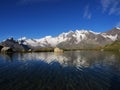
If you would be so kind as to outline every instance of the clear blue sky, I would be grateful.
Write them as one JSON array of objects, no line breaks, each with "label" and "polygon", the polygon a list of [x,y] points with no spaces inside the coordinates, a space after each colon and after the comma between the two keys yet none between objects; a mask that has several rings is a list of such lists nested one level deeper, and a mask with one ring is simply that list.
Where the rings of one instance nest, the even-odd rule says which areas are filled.
[{"label": "clear blue sky", "polygon": [[66,32],[70,30],[83,29],[94,30],[92,31],[99,32],[103,32],[107,30],[111,29],[116,26],[120,27],[120,0],[0,0],[0,41],[7,38],[12,36],[16,39],[17,39],[21,37],[34,38],[40,38],[49,35],[56,36],[63,32]]}]

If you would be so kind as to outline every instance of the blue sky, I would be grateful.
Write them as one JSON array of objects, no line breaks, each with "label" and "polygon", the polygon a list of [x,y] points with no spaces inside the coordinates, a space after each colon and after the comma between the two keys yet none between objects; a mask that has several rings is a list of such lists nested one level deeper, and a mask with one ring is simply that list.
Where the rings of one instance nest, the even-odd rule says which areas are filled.
[{"label": "blue sky", "polygon": [[103,32],[111,29],[117,26],[118,27],[120,27],[120,0],[0,0],[0,41],[7,38],[12,36],[13,37],[16,39],[21,38],[19,37],[36,38],[40,38],[49,35],[56,36],[63,32],[67,32],[70,30],[83,29],[92,30],[96,32]]}]

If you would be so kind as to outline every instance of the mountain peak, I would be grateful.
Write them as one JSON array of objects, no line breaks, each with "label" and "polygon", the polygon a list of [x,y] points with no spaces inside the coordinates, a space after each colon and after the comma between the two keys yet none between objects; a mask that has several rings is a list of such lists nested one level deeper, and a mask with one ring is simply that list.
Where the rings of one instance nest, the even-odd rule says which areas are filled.
[{"label": "mountain peak", "polygon": [[12,40],[13,42],[14,38],[12,37],[11,37],[6,40]]},{"label": "mountain peak", "polygon": [[18,40],[26,40],[28,38],[25,37],[21,37],[23,38],[19,38]]},{"label": "mountain peak", "polygon": [[23,38],[18,39],[19,44],[21,44],[28,45],[28,46],[33,48],[50,47],[54,47],[56,46],[64,48],[76,48],[74,47],[81,48],[88,47],[88,48],[96,45],[96,46],[100,45],[104,45],[112,42],[118,39],[120,39],[120,28],[116,27],[117,28],[113,28],[113,29],[108,31],[104,33],[98,33],[91,30],[86,30],[82,29],[80,30],[76,29],[78,30],[72,30],[74,31],[70,30],[69,32],[64,32],[55,37],[49,36],[44,37],[39,39],[28,39],[25,37],[21,37]]},{"label": "mountain peak", "polygon": [[120,30],[120,27],[116,27],[114,28]]},{"label": "mountain peak", "polygon": [[88,33],[90,31],[86,30],[82,30],[84,29],[80,30],[76,30],[75,32],[80,33]]},{"label": "mountain peak", "polygon": [[46,39],[52,38],[52,36],[45,36]]}]

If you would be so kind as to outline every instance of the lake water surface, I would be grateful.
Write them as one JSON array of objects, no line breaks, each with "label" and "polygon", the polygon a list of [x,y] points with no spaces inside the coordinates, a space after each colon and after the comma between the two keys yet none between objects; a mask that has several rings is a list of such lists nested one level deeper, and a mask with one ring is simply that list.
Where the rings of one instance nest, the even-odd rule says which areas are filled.
[{"label": "lake water surface", "polygon": [[4,54],[0,54],[0,90],[120,90],[120,53],[107,52],[91,51],[70,51],[59,54],[51,52],[39,53],[24,53]]}]

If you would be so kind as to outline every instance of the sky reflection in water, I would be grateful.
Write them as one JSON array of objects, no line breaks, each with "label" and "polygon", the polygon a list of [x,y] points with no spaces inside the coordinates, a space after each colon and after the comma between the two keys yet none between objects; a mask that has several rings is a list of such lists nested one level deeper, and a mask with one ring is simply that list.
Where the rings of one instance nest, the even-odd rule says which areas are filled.
[{"label": "sky reflection in water", "polygon": [[67,52],[59,54],[54,53],[50,52],[44,53],[26,53],[22,54],[18,53],[6,55],[0,54],[0,90],[50,90],[119,90],[120,88],[120,53],[107,52],[89,51],[79,51],[75,52]]}]

